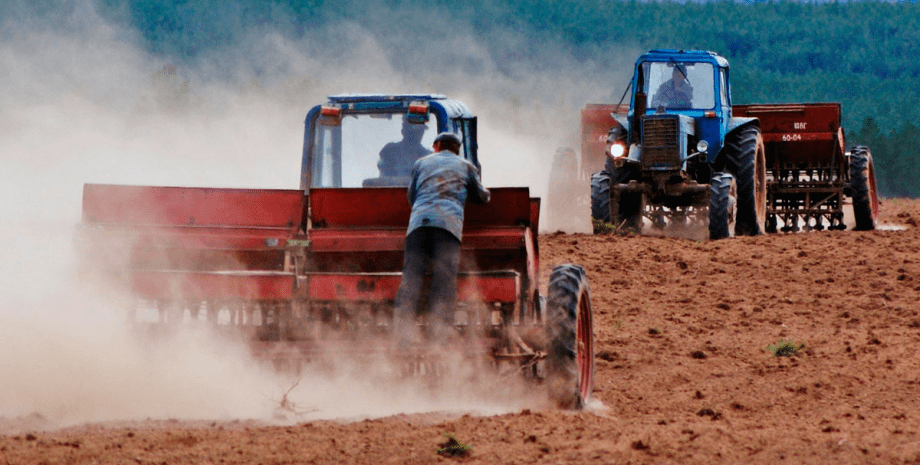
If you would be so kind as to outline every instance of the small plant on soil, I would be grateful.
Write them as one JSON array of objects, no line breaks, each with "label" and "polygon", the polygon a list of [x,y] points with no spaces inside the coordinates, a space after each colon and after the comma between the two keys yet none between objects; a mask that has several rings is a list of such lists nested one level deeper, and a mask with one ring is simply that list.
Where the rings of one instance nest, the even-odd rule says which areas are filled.
[{"label": "small plant on soil", "polygon": [[620,235],[625,236],[637,233],[629,228],[623,227],[623,225],[617,225],[592,218],[593,230],[595,234],[602,235]]},{"label": "small plant on soil", "polygon": [[470,446],[462,444],[449,434],[445,434],[443,435],[449,439],[447,441],[438,445],[437,454],[447,457],[467,457],[472,448]]},{"label": "small plant on soil", "polygon": [[611,234],[615,232],[616,228],[615,226],[609,223],[596,219],[592,218],[593,228],[595,234]]},{"label": "small plant on soil", "polygon": [[767,350],[777,357],[790,357],[797,354],[798,350],[802,349],[805,345],[804,343],[797,346],[794,343],[791,339],[787,341],[781,340],[775,345],[771,344],[767,346]]}]

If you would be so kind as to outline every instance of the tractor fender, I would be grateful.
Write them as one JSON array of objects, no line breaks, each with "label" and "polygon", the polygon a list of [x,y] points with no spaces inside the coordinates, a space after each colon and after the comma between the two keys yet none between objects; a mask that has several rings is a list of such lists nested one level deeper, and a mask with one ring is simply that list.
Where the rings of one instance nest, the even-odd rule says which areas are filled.
[{"label": "tractor fender", "polygon": [[[618,142],[624,145],[628,145],[629,135],[629,130],[628,119],[614,113],[610,113],[614,120],[614,124],[609,130],[606,140],[607,144]],[[605,170],[611,173],[616,172],[614,161],[605,148]],[[635,144],[627,146],[627,157],[632,156],[638,157]]]},{"label": "tractor fender", "polygon": [[723,138],[723,142],[717,155],[710,163],[713,169],[713,172],[719,172],[723,171],[725,164],[725,159],[724,155],[725,149],[725,141],[731,137],[733,137],[736,132],[750,125],[755,125],[759,128],[759,119],[755,117],[731,117],[728,122],[726,134]]},{"label": "tractor fender", "polygon": [[608,143],[619,140],[625,143],[628,138],[629,125],[627,119],[619,117],[615,114],[611,114],[614,118],[614,125],[609,129],[607,139]]},{"label": "tractor fender", "polygon": [[755,117],[730,117],[727,126],[726,137],[731,133],[739,128],[744,125],[752,123],[759,125],[759,119]]}]

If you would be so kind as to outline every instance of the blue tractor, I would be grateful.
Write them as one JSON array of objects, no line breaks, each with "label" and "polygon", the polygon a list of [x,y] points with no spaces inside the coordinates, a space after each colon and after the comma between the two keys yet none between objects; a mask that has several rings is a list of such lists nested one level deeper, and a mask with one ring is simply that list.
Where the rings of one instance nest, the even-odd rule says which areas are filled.
[{"label": "blue tractor", "polygon": [[660,229],[708,226],[709,237],[715,240],[733,235],[756,235],[762,232],[766,217],[767,186],[765,152],[758,118],[733,117],[728,60],[712,52],[665,49],[654,49],[639,57],[631,84],[632,93],[628,114],[611,114],[616,122],[607,137],[605,169],[592,175],[591,184],[592,215],[596,223],[605,221],[622,230],[641,232],[647,220],[650,227]]}]

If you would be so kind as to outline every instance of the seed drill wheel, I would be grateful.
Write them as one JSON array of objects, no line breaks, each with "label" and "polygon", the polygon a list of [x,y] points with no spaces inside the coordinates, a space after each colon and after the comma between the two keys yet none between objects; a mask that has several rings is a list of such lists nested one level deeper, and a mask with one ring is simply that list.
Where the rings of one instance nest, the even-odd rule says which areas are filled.
[{"label": "seed drill wheel", "polygon": [[594,367],[594,348],[592,319],[590,298],[586,274],[580,266],[567,264],[556,267],[551,273],[546,306],[546,332],[549,343],[546,366],[547,385],[550,397],[560,408],[575,409],[582,409],[591,396],[593,389]]},{"label": "seed drill wheel", "polygon": [[711,240],[715,240],[729,237],[731,228],[735,222],[737,194],[735,181],[733,175],[726,173],[715,173],[712,177],[710,189],[709,208],[709,232]]},{"label": "seed drill wheel", "polygon": [[866,146],[856,146],[851,149],[849,166],[850,186],[852,191],[854,216],[856,221],[855,230],[875,230],[879,203],[877,195],[873,162],[871,153]]},{"label": "seed drill wheel", "polygon": [[754,124],[746,124],[725,138],[726,169],[734,176],[737,187],[737,214],[735,228],[735,236],[761,234],[766,221],[766,170],[765,151],[762,137],[758,126]]}]

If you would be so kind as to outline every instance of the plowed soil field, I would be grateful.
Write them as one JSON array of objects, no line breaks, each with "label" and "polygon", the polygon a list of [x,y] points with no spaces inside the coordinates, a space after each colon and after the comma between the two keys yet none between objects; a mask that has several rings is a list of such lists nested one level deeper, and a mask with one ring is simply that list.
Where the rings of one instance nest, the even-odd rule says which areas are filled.
[{"label": "plowed soil field", "polygon": [[[713,242],[673,238],[549,233],[540,237],[543,283],[554,265],[572,261],[586,267],[590,281],[596,343],[595,401],[586,411],[566,412],[535,404],[497,415],[444,411],[378,417],[272,423],[261,420],[210,421],[147,420],[55,427],[39,415],[0,419],[0,464],[327,463],[785,463],[920,463],[920,230],[920,200],[887,199],[882,206],[881,229],[872,232],[830,231],[737,238]],[[470,448],[465,457],[446,457],[436,452],[449,435]],[[795,355],[778,358],[767,348],[791,342]]]}]

